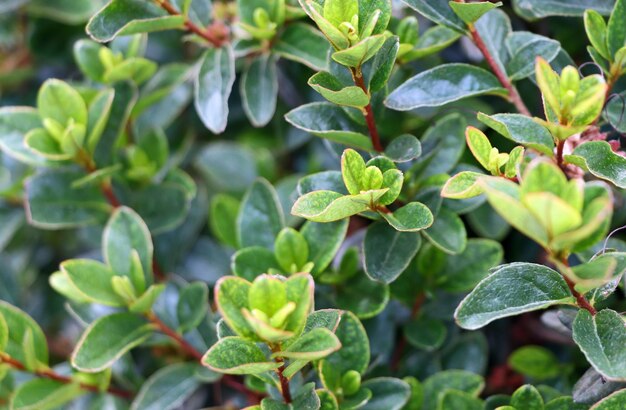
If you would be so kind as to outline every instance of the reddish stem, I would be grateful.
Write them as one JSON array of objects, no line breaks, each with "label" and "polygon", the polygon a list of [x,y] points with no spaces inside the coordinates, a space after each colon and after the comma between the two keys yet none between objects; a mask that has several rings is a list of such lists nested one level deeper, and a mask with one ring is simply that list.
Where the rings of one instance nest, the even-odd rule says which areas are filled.
[{"label": "reddish stem", "polygon": [[148,318],[157,328],[157,329],[177,343],[183,352],[187,355],[191,357],[200,362],[203,356],[199,351],[198,351],[190,344],[179,334],[168,326],[160,319],[153,313],[148,314]]},{"label": "reddish stem", "polygon": [[[29,371],[24,364],[17,360],[6,356],[0,356],[0,363],[4,363],[19,371],[29,372],[39,377],[56,381],[60,383],[67,384],[77,383],[70,377],[61,375],[49,369],[45,370]],[[126,399],[132,399],[133,393],[117,387],[109,386],[106,391],[110,394]],[[98,393],[102,390],[97,386],[84,383],[79,383],[80,389]]]},{"label": "reddish stem", "polygon": [[557,144],[556,151],[556,161],[558,166],[563,169],[564,165],[563,151],[564,149],[565,141],[563,140],[559,140]]},{"label": "reddish stem", "polygon": [[[381,143],[379,134],[376,125],[375,119],[371,105],[371,103],[367,103],[369,104],[364,108],[364,116],[366,121],[370,136],[373,147],[377,152],[383,152],[384,149]],[[359,69],[352,69],[351,71],[355,84],[365,92],[365,94],[369,95],[369,91],[367,87],[364,82],[362,74]]]},{"label": "reddish stem", "polygon": [[[281,391],[284,401],[288,404],[292,402],[292,400],[290,390],[289,381],[284,375],[285,365],[284,363],[277,369],[277,373],[280,381],[281,387]],[[278,361],[278,358],[275,360]]]},{"label": "reddish stem", "polygon": [[[185,16],[185,25],[188,31],[190,31],[204,39],[215,47],[218,48],[228,41],[228,30],[226,26],[220,22],[217,22],[206,28],[200,28]],[[177,16],[181,15],[172,4],[170,4],[168,0],[155,0],[159,5],[172,16]]]},{"label": "reddish stem", "polygon": [[500,82],[509,92],[509,99],[515,106],[520,113],[527,116],[531,116],[530,112],[523,101],[517,90],[508,77],[502,70],[489,51],[483,40],[473,25],[469,25],[469,29],[474,43],[484,56],[485,60]]},{"label": "reddish stem", "polygon": [[[596,315],[597,311],[589,302],[584,296],[584,295],[578,292],[575,288],[575,283],[566,275],[562,275],[568,286],[572,294],[575,298],[579,307],[588,311],[592,316]],[[565,257],[560,261],[567,267],[569,267],[569,263]]]}]

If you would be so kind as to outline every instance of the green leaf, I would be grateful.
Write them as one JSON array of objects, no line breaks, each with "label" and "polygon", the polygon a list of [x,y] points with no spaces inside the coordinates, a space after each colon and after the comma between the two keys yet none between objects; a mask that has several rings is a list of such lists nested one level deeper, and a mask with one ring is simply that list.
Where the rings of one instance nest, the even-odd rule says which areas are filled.
[{"label": "green leaf", "polygon": [[[147,226],[136,212],[127,207],[119,207],[115,211],[106,225],[103,235],[103,253],[106,261],[115,274],[126,276],[130,278],[137,292],[142,293],[152,282],[152,269],[153,247],[151,236]],[[133,272],[133,250],[137,253],[144,274],[139,277]]]},{"label": "green leaf", "polygon": [[87,107],[84,100],[78,92],[68,84],[60,80],[54,79],[49,79],[40,88],[37,98],[37,105],[41,119],[50,119],[55,121],[65,128],[70,120],[74,120],[78,124],[87,125]]},{"label": "green leaf", "polygon": [[61,263],[61,270],[67,277],[71,283],[82,295],[93,303],[97,303],[110,306],[125,306],[124,300],[116,293],[113,287],[112,280],[116,275],[108,266],[96,261],[85,259],[73,259]]},{"label": "green leaf", "polygon": [[524,346],[513,352],[509,357],[508,362],[512,369],[519,373],[537,380],[543,380],[557,377],[561,372],[560,364],[557,357],[549,350],[541,346]]},{"label": "green leaf", "polygon": [[475,158],[486,170],[491,171],[490,160],[492,146],[489,140],[483,132],[476,128],[470,126],[466,130],[466,141],[469,148]]},{"label": "green leaf", "polygon": [[544,405],[543,398],[537,389],[533,386],[528,384],[522,386],[516,390],[513,394],[511,398],[511,406],[516,409],[523,410],[544,410]]},{"label": "green leaf", "polygon": [[103,6],[104,1],[100,0],[91,1],[87,0],[31,0],[28,5],[28,13],[34,16],[39,16],[66,24],[73,25],[84,23]]},{"label": "green leaf", "polygon": [[214,371],[227,374],[257,374],[276,369],[283,364],[268,360],[263,352],[254,342],[238,337],[231,337],[222,338],[208,350],[202,359],[202,364]]},{"label": "green leaf", "polygon": [[407,62],[434,54],[446,48],[454,42],[461,36],[458,32],[443,26],[435,26],[430,28],[421,34],[414,48],[406,51],[405,53],[401,47],[399,58],[400,61]]},{"label": "green leaf", "polygon": [[567,0],[553,0],[549,2],[542,0],[516,0],[514,2],[519,14],[528,19],[534,19],[552,16],[582,16],[585,10],[589,9],[593,9],[604,15],[608,15],[611,11],[614,4],[614,0],[580,0],[575,2],[571,2]]},{"label": "green leaf", "polygon": [[200,68],[194,84],[195,86],[195,107],[198,114],[206,127],[215,134],[222,133],[226,127],[229,110],[228,105],[228,101],[235,78],[235,58],[231,46],[227,45],[220,48],[209,48],[202,56],[200,60]]},{"label": "green leaf", "polygon": [[349,278],[349,280],[343,279],[345,282],[343,286],[337,286],[337,290],[335,299],[338,307],[354,313],[360,319],[366,319],[374,317],[383,311],[389,302],[390,296],[389,286],[382,283],[373,281],[366,275],[359,272]]},{"label": "green leaf", "polygon": [[622,389],[617,391],[613,393],[594,405],[592,408],[594,410],[618,410],[622,408],[626,405],[626,389]]},{"label": "green leaf", "polygon": [[3,318],[9,331],[8,336],[8,340],[2,351],[22,363],[26,363],[26,353],[24,350],[25,341],[30,338],[31,352],[38,363],[37,364],[47,365],[48,361],[48,348],[46,338],[43,332],[37,323],[23,311],[15,307],[4,301],[0,300],[0,314]]},{"label": "green leaf", "polygon": [[484,405],[481,400],[467,393],[454,390],[448,390],[438,397],[440,398],[437,409],[440,410],[452,409],[475,410],[480,410],[484,409]]},{"label": "green leaf", "polygon": [[313,308],[314,300],[313,291],[314,293],[314,282],[311,276],[307,274],[300,273],[291,276],[284,282],[287,294],[287,302],[292,302],[296,305],[296,309],[290,314],[286,321],[285,329],[299,335],[306,324],[307,317]]},{"label": "green leaf", "polygon": [[268,124],[273,117],[275,112],[278,93],[277,60],[272,55],[266,53],[254,58],[244,71],[240,85],[240,90],[242,98],[242,104],[245,112],[248,118],[255,127],[262,127]]},{"label": "green leaf", "polygon": [[436,373],[428,378],[423,382],[424,394],[424,410],[436,410],[441,397],[448,391],[458,391],[467,393],[473,397],[477,397],[484,387],[484,382],[482,376],[476,374],[468,371],[460,370],[445,370]]},{"label": "green leaf", "polygon": [[626,45],[626,28],[623,23],[626,19],[626,1],[622,0],[616,0],[607,25],[606,38],[606,42],[609,53],[613,56],[623,47]]},{"label": "green leaf", "polygon": [[372,144],[369,137],[358,131],[353,131],[357,127],[345,111],[340,107],[331,103],[309,103],[292,110],[285,115],[286,121],[295,127],[325,139],[368,151],[372,150]]},{"label": "green leaf", "polygon": [[7,347],[9,340],[9,329],[6,321],[0,312],[0,353],[4,352],[6,347]]},{"label": "green leaf", "polygon": [[386,38],[384,35],[380,34],[374,36],[368,37],[349,48],[339,51],[334,52],[330,57],[338,63],[347,67],[359,67],[372,58],[382,47],[385,42]]},{"label": "green leaf", "polygon": [[179,329],[181,333],[191,330],[199,326],[202,321],[207,315],[210,309],[209,304],[209,292],[206,283],[202,282],[195,282],[186,286],[181,290],[176,309],[176,314],[179,325]]},{"label": "green leaf", "polygon": [[449,292],[463,292],[471,290],[482,280],[486,277],[490,269],[500,263],[503,257],[503,249],[500,243],[488,239],[476,238],[472,238],[467,241],[467,245],[461,254],[449,255],[445,257],[445,262],[438,273],[436,281],[438,287]]},{"label": "green leaf", "polygon": [[397,163],[407,162],[419,157],[421,154],[422,150],[420,142],[415,136],[408,134],[404,134],[395,138],[390,142],[385,150],[385,155]]},{"label": "green leaf", "polygon": [[535,61],[539,56],[548,62],[553,61],[558,55],[561,50],[560,43],[556,41],[543,36],[528,32],[519,31],[515,31],[508,36],[506,40],[506,46],[509,52],[512,57],[506,67],[507,72],[511,80],[517,81],[533,75],[535,68]]},{"label": "green leaf", "polygon": [[77,383],[66,384],[54,380],[44,379],[33,379],[19,386],[15,391],[11,400],[11,410],[55,410],[85,393]]},{"label": "green leaf", "polygon": [[465,23],[458,17],[450,7],[447,0],[404,0],[402,1],[430,20],[434,21],[435,23],[443,25],[460,33],[464,34],[467,30]]},{"label": "green leaf", "polygon": [[519,114],[496,114],[491,116],[478,112],[478,119],[485,124],[505,137],[517,143],[528,147],[549,156],[553,156],[554,146],[554,141],[550,133],[546,128],[532,120],[530,117]]},{"label": "green leaf", "polygon": [[440,195],[445,198],[456,199],[461,199],[472,198],[482,194],[483,190],[482,186],[478,182],[480,178],[484,176],[484,174],[470,171],[462,171],[449,179],[443,187]]},{"label": "green leaf", "polygon": [[623,189],[626,188],[626,159],[613,151],[609,143],[605,141],[590,141],[582,144],[575,148],[572,154],[566,156],[566,160],[587,170],[597,177],[609,181],[618,187]]},{"label": "green leaf", "polygon": [[359,153],[351,149],[345,149],[341,157],[341,172],[343,181],[348,191],[352,195],[357,195],[364,189],[364,185],[362,181],[366,170],[365,162]]},{"label": "green leaf", "polygon": [[90,186],[72,189],[71,185],[74,180],[81,178],[85,174],[72,170],[56,170],[34,175],[26,181],[27,215],[31,224],[44,229],[59,229],[84,226],[97,223],[104,220],[110,212],[110,206],[103,197],[98,187]]},{"label": "green leaf", "polygon": [[299,337],[284,350],[274,353],[272,357],[281,357],[298,360],[307,360],[309,361],[321,359],[338,350],[342,347],[338,338],[331,330],[324,328],[315,328]]},{"label": "green leaf", "polygon": [[340,105],[362,108],[369,104],[369,97],[360,87],[354,86],[343,86],[340,80],[333,75],[327,72],[321,71],[312,76],[309,80],[308,84],[330,102]]},{"label": "green leaf", "polygon": [[[535,310],[543,309],[552,305],[573,304],[573,297],[563,277],[555,271],[542,265],[526,263],[512,263],[499,267],[490,275],[479,283],[476,287],[460,304],[453,315],[461,328],[475,330],[497,319]],[[497,299],[492,295],[498,295]]]},{"label": "green leaf", "polygon": [[387,224],[379,222],[368,227],[363,244],[364,266],[367,275],[373,280],[388,284],[394,281],[407,267],[417,252],[421,243],[421,239],[419,235],[415,233],[398,231]]},{"label": "green leaf", "polygon": [[73,153],[67,153],[63,151],[63,149],[58,140],[53,137],[43,128],[32,129],[24,138],[24,145],[33,152],[38,155],[43,157],[48,160],[53,161],[64,161],[69,160],[73,157]]},{"label": "green leaf", "polygon": [[34,166],[43,166],[47,164],[47,160],[32,151],[24,144],[24,140],[27,133],[36,128],[42,127],[40,116],[35,109],[28,107],[0,107],[0,147],[3,153],[21,162]]},{"label": "green leaf", "polygon": [[392,226],[397,230],[403,232],[417,232],[429,228],[433,223],[433,216],[429,208],[424,204],[417,202],[411,202],[390,213],[381,212],[380,215]]},{"label": "green leaf", "polygon": [[259,179],[252,184],[247,192],[242,202],[237,221],[237,228],[238,242],[241,247],[258,246],[262,246],[271,249],[274,247],[275,238],[284,226],[284,218],[282,209],[275,189],[265,179]]},{"label": "green leaf", "polygon": [[462,219],[455,213],[444,208],[442,208],[437,215],[429,229],[422,232],[426,239],[438,248],[449,254],[457,254],[461,252],[465,249],[467,242],[467,233]]},{"label": "green leaf", "polygon": [[415,319],[413,319],[404,326],[404,333],[407,340],[411,345],[419,349],[429,351],[433,351],[439,348],[445,340],[447,333],[447,329],[444,323],[440,320],[422,316]]},{"label": "green leaf", "polygon": [[276,259],[274,252],[265,247],[253,246],[239,250],[235,253],[232,258],[231,266],[234,274],[247,280],[252,281],[258,276],[264,273],[268,273],[272,268],[280,272],[280,267]]},{"label": "green leaf", "polygon": [[372,397],[365,405],[359,408],[365,410],[401,410],[410,398],[410,386],[404,381],[399,379],[388,377],[379,377],[368,380],[362,384],[362,388],[372,391]]},{"label": "green leaf", "polygon": [[367,1],[358,1],[359,7],[358,15],[359,20],[358,30],[362,35],[368,22],[377,11],[381,11],[376,24],[371,33],[373,35],[381,34],[385,31],[392,15],[392,2],[389,0],[371,0]]},{"label": "green leaf", "polygon": [[502,9],[497,9],[486,14],[475,23],[475,28],[482,39],[487,50],[494,60],[495,64],[504,72],[506,72],[506,65],[510,58],[508,51],[505,45],[505,41],[512,31],[511,22],[507,14]]},{"label": "green leaf", "polygon": [[386,191],[386,189],[380,189],[365,192],[358,195],[351,195],[345,196],[335,192],[327,191],[315,191],[304,195],[298,198],[291,211],[293,215],[300,216],[315,222],[331,222],[340,220],[367,210],[371,201],[376,202]]},{"label": "green leaf", "polygon": [[495,76],[484,69],[466,64],[454,63],[441,65],[421,73],[411,78],[394,90],[385,101],[385,105],[393,110],[404,111],[425,107],[437,107],[468,97],[484,95],[507,95]]},{"label": "green leaf", "polygon": [[178,407],[188,398],[194,393],[201,383],[195,376],[198,371],[198,365],[190,363],[177,363],[162,368],[150,376],[142,386],[131,406],[131,410],[170,410]]},{"label": "green leaf", "polygon": [[607,25],[601,14],[594,10],[586,10],[584,14],[584,24],[587,35],[591,44],[600,55],[606,59],[611,60],[612,55],[609,52],[607,44]]},{"label": "green leaf", "polygon": [[111,367],[115,361],[128,351],[144,342],[153,332],[153,326],[145,321],[142,317],[131,313],[116,313],[99,318],[87,328],[78,342],[71,357],[71,365],[82,372],[91,373],[96,373]]},{"label": "green leaf", "polygon": [[321,71],[328,69],[328,56],[331,48],[326,39],[320,32],[310,25],[302,23],[294,23],[286,26],[279,38],[273,46],[272,51],[278,54],[282,57],[308,66],[314,70]]},{"label": "green leaf", "polygon": [[240,202],[235,198],[226,194],[219,193],[212,197],[209,214],[209,223],[212,233],[223,243],[234,248],[238,248],[237,235],[237,225],[236,221],[240,210]]},{"label": "green leaf", "polygon": [[[371,61],[371,66],[368,67],[370,75],[365,74],[365,78],[369,79],[365,82],[369,85],[369,92],[372,93],[379,91],[385,87],[392,73],[400,45],[396,36],[392,36],[387,38],[382,46]],[[360,2],[360,5],[373,4],[377,2]],[[386,2],[382,0],[380,2]],[[379,17],[379,22],[381,21]]]},{"label": "green leaf", "polygon": [[284,272],[290,272],[299,271],[308,262],[309,252],[307,241],[301,233],[291,228],[283,228],[278,235],[274,246],[277,261]]},{"label": "green leaf", "polygon": [[297,192],[302,195],[315,191],[324,190],[337,192],[345,195],[349,194],[342,179],[342,173],[339,171],[334,171],[324,171],[311,174],[301,178],[298,182]]},{"label": "green leaf", "polygon": [[91,17],[86,28],[88,34],[95,40],[99,42],[109,42],[114,38],[120,36],[141,33],[172,29],[183,28],[185,20],[183,16],[171,16],[163,9],[156,4],[139,0],[112,0],[107,6]]},{"label": "green leaf", "polygon": [[586,310],[580,309],[573,324],[573,338],[593,367],[607,379],[617,381],[626,381],[626,348],[626,329],[623,318],[615,311],[608,309],[601,310],[594,317]]},{"label": "green leaf", "polygon": [[348,226],[348,219],[327,223],[306,222],[300,231],[307,241],[309,248],[309,260],[314,263],[311,273],[316,276],[321,273],[329,266],[340,247],[346,235]]},{"label": "green leaf", "polygon": [[105,68],[100,59],[99,53],[103,46],[93,41],[85,39],[81,39],[74,44],[73,50],[74,58],[77,64],[84,75],[94,81],[102,83],[105,71]]},{"label": "green leaf", "polygon": [[105,88],[99,92],[89,105],[88,110],[87,137],[86,144],[87,148],[90,152],[94,151],[100,139],[109,119],[115,94],[114,90],[110,88]]},{"label": "green leaf", "polygon": [[336,27],[337,27],[344,22],[350,22],[355,15],[359,15],[359,0],[327,0],[324,2],[323,15],[328,21]]},{"label": "green leaf", "polygon": [[216,284],[214,292],[216,304],[223,319],[236,334],[249,338],[256,338],[255,334],[250,327],[242,312],[243,308],[248,308],[248,299],[251,283],[241,278],[230,276],[226,276],[219,279]]},{"label": "green leaf", "polygon": [[353,370],[361,374],[365,372],[369,363],[370,357],[370,350],[368,337],[363,326],[353,313],[347,311],[342,314],[340,322],[335,333],[343,348],[325,358],[321,363],[319,368],[320,376],[325,387],[332,391],[336,391],[341,382],[340,378],[348,371]]},{"label": "green leaf", "polygon": [[473,24],[478,20],[485,14],[494,8],[502,6],[502,2],[494,3],[486,1],[473,3],[461,3],[453,1],[449,1],[449,5],[455,13],[457,15],[467,24]]}]

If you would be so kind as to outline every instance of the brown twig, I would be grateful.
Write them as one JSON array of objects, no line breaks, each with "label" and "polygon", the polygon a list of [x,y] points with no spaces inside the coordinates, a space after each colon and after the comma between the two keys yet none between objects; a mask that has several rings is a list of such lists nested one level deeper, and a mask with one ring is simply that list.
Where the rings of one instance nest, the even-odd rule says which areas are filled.
[{"label": "brown twig", "polygon": [[203,355],[190,344],[179,334],[168,326],[157,316],[153,313],[149,313],[147,316],[151,323],[155,325],[159,331],[166,335],[175,342],[181,349],[185,354],[200,362],[203,356]]},{"label": "brown twig", "polygon": [[[381,152],[385,150],[384,149],[381,143],[379,134],[376,126],[376,122],[374,116],[373,110],[370,101],[364,109],[363,115],[366,121],[370,136],[373,147],[377,152]],[[369,91],[367,87],[364,82],[363,76],[359,69],[351,69],[351,71],[355,85],[356,85],[364,91],[366,95],[369,95]]]},{"label": "brown twig", "polygon": [[[184,16],[185,20],[184,24],[187,30],[199,36],[204,39],[216,48],[220,47],[229,41],[228,34],[228,28],[220,22],[216,22],[205,28],[200,28],[195,24],[186,16]],[[160,6],[172,16],[179,16],[181,15],[172,4],[170,4],[168,0],[155,0],[159,6]]]},{"label": "brown twig", "polygon": [[[572,294],[575,298],[578,306],[583,309],[587,310],[592,316],[596,315],[597,311],[582,294],[575,289],[575,283],[566,275],[562,273],[562,276],[566,282]],[[562,258],[561,263],[567,267],[569,267],[569,263],[566,258]]]},{"label": "brown twig", "polygon": [[[284,363],[277,369],[277,373],[280,381],[281,387],[281,393],[285,402],[288,404],[292,402],[291,394],[290,390],[289,381],[284,375],[285,365]],[[276,361],[279,361],[277,357]]]},{"label": "brown twig", "polygon": [[[77,382],[70,377],[59,374],[50,369],[33,371],[29,371],[24,364],[17,360],[7,356],[0,355],[0,362],[8,365],[17,370],[31,373],[38,377],[53,380],[65,384],[70,384]],[[106,390],[109,394],[117,396],[128,400],[132,399],[134,395],[132,392],[119,388],[110,385]],[[99,386],[83,383],[78,383],[81,389],[97,393],[102,391]]]}]

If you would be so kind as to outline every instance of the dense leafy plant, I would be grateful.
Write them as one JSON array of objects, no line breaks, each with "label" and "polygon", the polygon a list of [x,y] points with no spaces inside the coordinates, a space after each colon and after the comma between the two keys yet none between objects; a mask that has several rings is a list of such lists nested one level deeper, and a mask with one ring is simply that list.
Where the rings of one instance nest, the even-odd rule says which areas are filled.
[{"label": "dense leafy plant", "polygon": [[626,220],[626,161],[621,133],[626,132],[626,1],[513,0],[512,5],[485,1],[410,0],[6,0],[0,4],[0,306],[0,409],[160,409],[191,408],[421,410],[499,410],[626,409],[626,243],[616,237]]}]

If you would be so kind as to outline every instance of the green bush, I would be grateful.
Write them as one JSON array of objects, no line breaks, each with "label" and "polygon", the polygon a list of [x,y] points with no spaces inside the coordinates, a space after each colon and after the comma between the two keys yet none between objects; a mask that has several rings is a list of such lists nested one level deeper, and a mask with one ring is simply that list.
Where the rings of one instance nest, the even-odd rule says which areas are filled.
[{"label": "green bush", "polygon": [[621,150],[626,123],[626,0],[568,1],[513,0],[512,5],[485,1],[401,0],[3,0],[0,11],[0,409],[160,409],[241,408],[271,410],[505,410],[626,409],[626,243],[617,237],[626,220],[626,154]]}]

